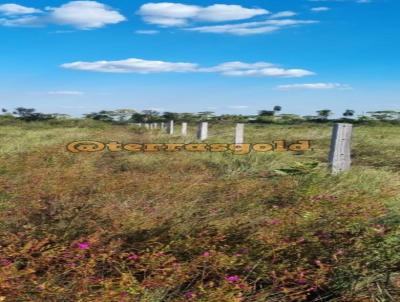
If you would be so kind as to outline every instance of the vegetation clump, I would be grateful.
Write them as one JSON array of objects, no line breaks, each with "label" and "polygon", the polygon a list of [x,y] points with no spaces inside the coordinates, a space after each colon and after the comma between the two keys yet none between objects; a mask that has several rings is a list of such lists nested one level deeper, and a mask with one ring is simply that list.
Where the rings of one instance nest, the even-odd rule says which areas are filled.
[{"label": "vegetation clump", "polygon": [[[67,119],[54,124],[50,121],[1,123],[0,131],[0,301],[11,302],[34,301],[63,302],[67,301],[218,302],[260,302],[335,301],[339,302],[396,301],[400,299],[400,183],[398,152],[400,144],[397,125],[359,125],[355,128],[353,168],[350,172],[336,176],[328,174],[326,160],[332,127],[322,124],[247,126],[246,139],[249,143],[286,137],[290,139],[313,139],[313,150],[303,154],[280,153],[252,154],[247,155],[174,153],[141,154],[117,153],[73,154],[65,152],[65,144],[70,141],[88,139],[103,141],[113,140],[126,142],[179,141],[179,136],[171,137],[159,131],[147,131],[129,126],[97,121],[73,123]],[[231,130],[228,125],[211,125],[210,131],[212,139],[226,141]]]}]

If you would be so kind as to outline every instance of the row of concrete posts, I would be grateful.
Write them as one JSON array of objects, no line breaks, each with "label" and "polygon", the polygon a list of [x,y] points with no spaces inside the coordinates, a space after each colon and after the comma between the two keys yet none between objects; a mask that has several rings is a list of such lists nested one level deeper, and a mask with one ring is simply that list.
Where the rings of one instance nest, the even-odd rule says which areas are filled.
[{"label": "row of concrete posts", "polygon": [[[352,124],[339,123],[334,125],[332,133],[330,150],[329,155],[329,163],[333,174],[336,174],[350,170],[351,166],[351,152],[352,130],[353,129]],[[145,123],[137,123],[136,125],[140,127],[144,126],[147,129],[157,129],[166,130],[169,135],[174,135],[174,121],[172,120],[167,123]],[[208,138],[208,122],[202,122],[198,124],[197,131],[197,139],[203,141]],[[244,144],[244,132],[245,124],[241,123],[237,123],[235,130],[235,144]],[[188,123],[184,122],[181,125],[181,136],[187,136],[188,132]]]}]

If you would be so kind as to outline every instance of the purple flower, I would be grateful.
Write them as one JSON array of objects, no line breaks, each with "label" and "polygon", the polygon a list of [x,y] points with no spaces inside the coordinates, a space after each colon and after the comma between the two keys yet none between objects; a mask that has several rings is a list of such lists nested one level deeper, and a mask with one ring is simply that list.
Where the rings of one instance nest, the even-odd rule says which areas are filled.
[{"label": "purple flower", "polygon": [[232,283],[236,283],[240,281],[240,277],[236,275],[229,275],[231,276],[226,276],[225,279],[227,282]]},{"label": "purple flower", "polygon": [[236,256],[241,256],[248,253],[248,249],[247,248],[243,248],[239,250],[235,255]]},{"label": "purple flower", "polygon": [[304,285],[307,284],[307,280],[302,278],[297,280],[296,279],[296,283],[300,285]]},{"label": "purple flower", "polygon": [[209,257],[210,256],[210,252],[207,251],[203,253],[202,256],[205,257]]},{"label": "purple flower", "polygon": [[195,297],[194,293],[191,291],[189,291],[184,294],[184,295],[186,299],[191,299]]},{"label": "purple flower", "polygon": [[139,258],[139,256],[137,254],[133,253],[129,255],[128,258],[130,260],[138,260]]},{"label": "purple flower", "polygon": [[269,222],[270,225],[277,225],[281,223],[281,221],[277,219],[271,219]]},{"label": "purple flower", "polygon": [[81,242],[77,244],[77,248],[82,250],[86,250],[90,248],[90,243],[88,242]]},{"label": "purple flower", "polygon": [[3,266],[8,266],[12,264],[12,262],[10,260],[6,259],[1,259],[0,261],[0,265]]}]

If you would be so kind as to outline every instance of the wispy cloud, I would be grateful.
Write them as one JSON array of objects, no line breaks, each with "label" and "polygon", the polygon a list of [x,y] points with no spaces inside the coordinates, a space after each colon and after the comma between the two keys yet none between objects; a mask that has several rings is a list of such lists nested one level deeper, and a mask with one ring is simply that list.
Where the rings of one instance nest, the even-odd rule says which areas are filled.
[{"label": "wispy cloud", "polygon": [[0,14],[2,14],[8,16],[12,16],[29,14],[33,14],[43,12],[40,10],[35,8],[29,7],[24,6],[12,3],[7,3],[9,4],[1,4],[0,7]]},{"label": "wispy cloud", "polygon": [[[38,9],[33,8],[21,7],[15,4],[7,4],[6,7],[0,5],[0,11],[6,17],[0,19],[0,25],[13,27],[32,26],[43,26],[49,24],[63,25],[85,30],[100,28],[110,24],[116,24],[126,20],[126,18],[114,9],[104,4],[94,1],[72,1],[57,7],[46,7],[43,11]],[[17,13],[12,14],[13,11],[25,16],[15,17]]]},{"label": "wispy cloud", "polygon": [[293,11],[280,11],[282,12],[275,13],[269,16],[270,19],[285,18],[292,17],[297,15],[297,13]]},{"label": "wispy cloud", "polygon": [[243,105],[231,105],[233,106],[228,106],[229,109],[232,109],[241,110],[249,108],[249,106]]},{"label": "wispy cloud", "polygon": [[69,96],[79,96],[84,94],[84,92],[80,91],[70,91],[72,90],[67,91],[63,90],[65,91],[51,91],[47,92],[48,95],[52,95]]},{"label": "wispy cloud", "polygon": [[291,90],[295,89],[312,90],[323,90],[340,89],[345,90],[352,89],[350,85],[337,83],[308,83],[304,84],[299,84],[279,85],[277,88],[280,90]]},{"label": "wispy cloud", "polygon": [[195,21],[210,22],[234,21],[248,19],[257,16],[269,14],[270,12],[267,10],[259,8],[248,8],[238,5],[214,4],[215,5],[206,6],[190,5],[179,3],[161,2],[163,3],[147,3],[142,5],[138,11],[138,13],[146,23],[154,24],[165,27],[172,26],[183,26]]},{"label": "wispy cloud", "polygon": [[220,25],[206,26],[187,28],[184,30],[206,33],[221,33],[237,35],[250,35],[275,32],[283,29],[295,26],[318,23],[318,21],[312,20],[305,20],[283,19],[277,20],[270,20],[251,22],[231,24]]},{"label": "wispy cloud", "polygon": [[198,65],[190,63],[175,63],[160,61],[152,61],[133,58],[117,61],[107,61],[85,62],[80,61],[76,62],[64,64],[60,66],[67,69],[73,69],[77,70],[114,73],[137,73],[146,74],[151,73],[174,72],[194,72],[198,70]]},{"label": "wispy cloud", "polygon": [[223,63],[213,67],[207,68],[202,68],[198,71],[205,72],[214,72],[219,73],[226,76],[243,76],[276,77],[301,77],[315,74],[310,71],[302,69],[287,69],[283,68],[271,63],[265,62],[250,63],[246,63],[238,61]]},{"label": "wispy cloud", "polygon": [[[269,10],[262,8],[249,8],[238,5],[215,4],[208,6],[189,5],[180,3],[175,3],[164,2],[160,3],[147,3],[141,6],[138,13],[142,18],[144,22],[162,27],[176,27],[188,31],[219,34],[246,35],[264,34],[274,32],[285,28],[302,25],[317,23],[319,21],[311,20],[303,20],[287,19],[297,15],[297,13],[292,11],[283,11],[272,14]],[[265,20],[249,20],[256,17],[262,18]],[[206,24],[217,22],[221,24]],[[241,21],[240,23],[231,21]],[[194,23],[202,23],[198,25]]]},{"label": "wispy cloud", "polygon": [[288,69],[266,62],[249,63],[239,62],[228,62],[210,67],[203,67],[195,63],[170,62],[160,61],[153,61],[134,58],[117,61],[106,61],[84,62],[81,61],[63,64],[61,66],[62,68],[76,70],[96,72],[117,73],[137,73],[141,74],[158,73],[216,73],[227,76],[258,77],[294,77],[292,78],[314,75],[314,72],[303,69]]},{"label": "wispy cloud", "polygon": [[136,30],[135,33],[145,35],[152,35],[157,34],[160,32],[157,30]]},{"label": "wispy cloud", "polygon": [[322,6],[321,7],[317,7],[311,8],[311,11],[316,12],[322,12],[332,10],[328,7]]}]

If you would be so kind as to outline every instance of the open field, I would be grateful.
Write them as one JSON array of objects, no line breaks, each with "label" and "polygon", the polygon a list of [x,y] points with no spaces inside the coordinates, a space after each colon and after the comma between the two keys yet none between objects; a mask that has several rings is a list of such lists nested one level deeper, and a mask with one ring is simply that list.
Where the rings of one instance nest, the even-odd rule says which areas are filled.
[{"label": "open field", "polygon": [[[327,161],[332,126],[324,124],[282,125],[246,125],[245,141],[249,143],[268,143],[278,139],[293,141],[300,139],[312,139],[314,150],[303,154],[277,153],[239,155],[212,153],[196,154],[187,152],[140,154],[125,152],[111,152],[72,154],[65,151],[67,142],[83,140],[127,142],[195,142],[194,136],[183,139],[178,135],[171,137],[159,131],[147,131],[129,126],[116,126],[90,121],[50,124],[45,122],[0,124],[0,301],[24,302],[111,301],[127,302],[196,301],[206,302],[267,301],[279,302],[310,301],[400,301],[400,126],[380,124],[373,126],[356,126],[354,130],[352,171],[339,176],[328,174]],[[209,142],[233,143],[234,125],[211,125]]]}]

